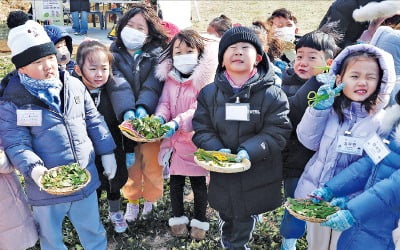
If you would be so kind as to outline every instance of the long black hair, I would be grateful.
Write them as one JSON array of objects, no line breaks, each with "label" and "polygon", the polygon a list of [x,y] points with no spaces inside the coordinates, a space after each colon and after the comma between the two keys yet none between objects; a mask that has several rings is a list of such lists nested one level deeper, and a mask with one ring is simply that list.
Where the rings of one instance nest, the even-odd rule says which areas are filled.
[{"label": "long black hair", "polygon": [[121,38],[121,31],[127,24],[130,19],[137,14],[142,14],[147,23],[148,29],[148,37],[145,42],[142,49],[146,52],[147,48],[152,46],[157,47],[161,46],[163,48],[167,47],[168,39],[167,33],[161,24],[161,21],[154,9],[144,4],[139,3],[137,4],[133,4],[131,9],[122,16],[117,25],[116,33],[117,37],[115,42],[118,47],[126,48]]}]

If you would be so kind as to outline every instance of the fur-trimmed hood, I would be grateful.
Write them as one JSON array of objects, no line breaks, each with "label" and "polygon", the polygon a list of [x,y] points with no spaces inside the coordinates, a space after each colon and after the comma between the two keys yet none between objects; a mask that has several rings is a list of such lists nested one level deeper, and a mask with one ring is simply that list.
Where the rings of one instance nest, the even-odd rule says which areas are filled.
[{"label": "fur-trimmed hood", "polygon": [[[199,64],[195,68],[192,74],[189,79],[191,80],[194,87],[198,90],[202,88],[207,84],[213,82],[218,64],[218,43],[220,42],[213,37],[206,42],[206,44],[203,55],[200,57]],[[169,58],[165,60],[158,65],[156,69],[156,76],[159,80],[164,81],[169,77],[173,77],[170,73],[173,68],[172,59]]]},{"label": "fur-trimmed hood", "polygon": [[376,112],[380,110],[388,104],[392,90],[394,86],[396,79],[396,75],[394,65],[393,57],[387,52],[372,45],[366,44],[359,44],[346,47],[334,60],[330,68],[329,74],[334,75],[339,74],[344,60],[348,55],[354,52],[359,51],[363,51],[368,52],[374,54],[378,57],[379,66],[383,71],[383,75],[381,80],[381,84],[375,111]]},{"label": "fur-trimmed hood", "polygon": [[400,13],[400,0],[384,0],[386,1],[376,2],[371,2],[360,8],[353,11],[353,19],[359,22],[371,21],[378,18],[388,18]]},{"label": "fur-trimmed hood", "polygon": [[385,112],[381,121],[382,123],[380,128],[383,133],[384,136],[389,136],[392,130],[393,132],[392,137],[395,139],[400,146],[400,105],[396,103],[396,104],[393,105],[385,109]]}]

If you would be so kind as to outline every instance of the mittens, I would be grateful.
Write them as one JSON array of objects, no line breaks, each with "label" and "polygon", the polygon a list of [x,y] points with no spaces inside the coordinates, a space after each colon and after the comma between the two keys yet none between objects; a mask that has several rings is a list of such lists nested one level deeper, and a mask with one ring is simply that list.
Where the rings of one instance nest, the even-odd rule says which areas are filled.
[{"label": "mittens", "polygon": [[344,231],[348,229],[353,226],[355,222],[354,218],[349,210],[340,210],[335,213],[327,217],[328,220],[320,224],[320,225],[329,227],[336,231]]},{"label": "mittens", "polygon": [[218,150],[219,152],[226,153],[231,153],[231,150],[226,148],[222,148]]},{"label": "mittens", "polygon": [[103,174],[107,176],[109,180],[113,179],[115,176],[117,168],[117,166],[114,153],[112,153],[110,154],[102,155],[101,158],[102,163],[104,170]]},{"label": "mittens", "polygon": [[163,127],[167,127],[171,129],[164,134],[164,138],[170,138],[176,131],[177,129],[178,131],[179,126],[177,122],[173,120],[169,122],[161,126]]},{"label": "mittens", "polygon": [[147,111],[142,106],[138,106],[136,109],[135,113],[136,117],[141,118],[142,118],[148,115]]},{"label": "mittens", "polygon": [[246,150],[242,149],[238,152],[238,153],[235,159],[236,162],[240,162],[244,159],[248,159],[249,161],[249,156]]},{"label": "mittens", "polygon": [[314,203],[318,203],[321,201],[329,201],[332,199],[333,195],[332,191],[328,188],[326,187],[322,187],[324,188],[319,188],[313,191],[309,196],[311,197],[311,201]]},{"label": "mittens", "polygon": [[349,199],[346,197],[336,197],[338,198],[333,198],[331,202],[329,203],[333,206],[336,206],[342,209],[345,209],[347,205],[347,203]]},{"label": "mittens", "polygon": [[37,165],[32,169],[31,176],[32,178],[35,183],[39,186],[40,186],[39,178],[48,171],[48,169],[42,165]]},{"label": "mittens", "polygon": [[136,115],[135,117],[135,112],[131,110],[129,110],[125,112],[123,117],[124,121],[131,120],[135,119]]}]

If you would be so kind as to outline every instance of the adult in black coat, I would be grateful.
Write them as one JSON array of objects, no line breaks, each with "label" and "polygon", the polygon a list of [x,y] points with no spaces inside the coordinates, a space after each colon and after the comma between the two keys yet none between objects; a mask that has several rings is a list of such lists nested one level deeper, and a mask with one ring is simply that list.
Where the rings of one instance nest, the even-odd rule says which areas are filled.
[{"label": "adult in black coat", "polygon": [[88,13],[90,10],[90,5],[89,0],[70,0],[70,11],[72,16],[73,26],[72,26],[75,35],[83,35],[87,34],[88,28]]},{"label": "adult in black coat", "polygon": [[362,32],[368,28],[368,22],[359,22],[355,21],[352,15],[354,10],[371,2],[380,2],[383,0],[335,0],[332,4],[323,18],[320,23],[319,28],[320,28],[325,24],[330,22],[339,21],[338,26],[338,30],[345,36],[338,44],[342,49],[347,46],[355,43],[362,33]]}]

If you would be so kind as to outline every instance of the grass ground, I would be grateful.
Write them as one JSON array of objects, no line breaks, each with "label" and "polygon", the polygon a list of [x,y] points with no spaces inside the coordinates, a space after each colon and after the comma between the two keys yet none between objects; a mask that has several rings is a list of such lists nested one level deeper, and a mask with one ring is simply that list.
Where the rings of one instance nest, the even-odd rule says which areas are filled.
[{"label": "grass ground", "polygon": [[[141,219],[131,225],[125,233],[120,234],[114,233],[113,229],[107,219],[108,214],[105,196],[104,193],[100,201],[100,207],[101,217],[106,228],[109,244],[108,249],[132,249],[136,250],[147,249],[202,249],[206,250],[211,249],[219,249],[219,235],[217,227],[217,217],[215,211],[209,207],[208,212],[208,216],[210,224],[210,230],[205,240],[201,241],[194,241],[188,238],[181,239],[177,239],[171,236],[168,227],[168,221],[170,215],[169,189],[166,182],[164,196],[159,202],[153,213],[148,216],[146,220]],[[263,1],[265,0],[254,1],[250,0],[246,1],[227,0],[209,1],[197,0],[200,20],[194,12],[193,19],[193,27],[200,32],[204,32],[209,22],[215,17],[224,14],[231,18],[234,23],[240,23],[244,25],[248,25],[255,20],[265,20],[275,9],[283,7],[292,10],[298,19],[298,25],[300,29],[300,34],[304,34],[316,28],[332,1],[308,1],[304,0],[290,1]],[[262,222],[258,224],[252,240],[250,244],[251,249],[262,249],[271,250],[280,249],[281,237],[279,233],[279,226],[283,210],[282,206],[274,211],[264,213]],[[67,218],[64,225],[64,239],[68,249],[77,250],[82,249],[75,231]],[[9,53],[4,53],[0,55],[0,80],[8,72],[12,71],[13,67],[10,61],[10,57]],[[306,249],[306,244],[304,239],[300,239],[297,246],[299,250]],[[185,203],[186,211],[193,211],[192,203],[190,201]],[[30,250],[36,250],[40,248],[38,245]],[[123,202],[123,209],[127,205]]]}]

